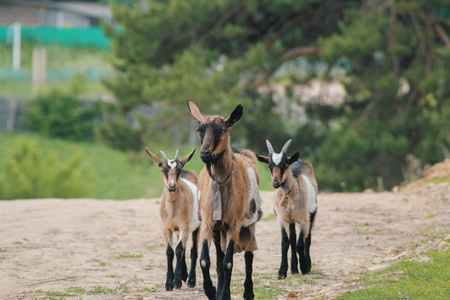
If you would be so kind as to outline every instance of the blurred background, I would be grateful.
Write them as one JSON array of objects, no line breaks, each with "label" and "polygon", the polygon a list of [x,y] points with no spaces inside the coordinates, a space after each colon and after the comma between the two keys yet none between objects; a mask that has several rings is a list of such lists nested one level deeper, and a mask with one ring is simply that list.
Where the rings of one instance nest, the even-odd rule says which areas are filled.
[{"label": "blurred background", "polygon": [[[267,156],[265,140],[269,139],[277,152],[292,137],[290,155],[299,150],[301,158],[313,163],[321,192],[385,191],[417,179],[431,165],[450,157],[450,2],[445,0],[375,0],[371,1],[309,0],[247,0],[197,1],[173,0],[60,1],[0,0],[0,199],[61,197],[72,198],[124,199],[160,196],[163,181],[158,169],[144,151],[146,146],[156,153],[162,150],[172,157],[178,148],[182,157],[199,144],[193,120],[186,105],[186,99],[193,99],[205,114],[217,114],[227,117],[238,103],[244,105],[244,116],[234,127],[231,135],[233,144]],[[272,190],[267,166],[259,164],[262,190]],[[196,154],[186,168],[198,171],[204,166]]]}]

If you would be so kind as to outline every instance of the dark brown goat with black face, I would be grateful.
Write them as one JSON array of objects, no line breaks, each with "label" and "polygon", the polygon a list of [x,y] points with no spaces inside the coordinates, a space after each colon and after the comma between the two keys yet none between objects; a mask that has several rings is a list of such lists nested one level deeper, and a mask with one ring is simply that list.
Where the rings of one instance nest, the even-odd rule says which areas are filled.
[{"label": "dark brown goat with black face", "polygon": [[[290,244],[291,248],[291,269],[292,273],[298,273],[298,263],[296,250],[300,259],[300,267],[302,274],[310,273],[311,269],[310,247],[311,245],[311,230],[317,209],[317,195],[318,189],[312,166],[309,162],[300,160],[298,152],[288,158],[287,151],[291,141],[286,142],[280,153],[275,153],[272,146],[268,140],[266,142],[269,152],[269,157],[258,156],[258,160],[267,164],[272,177],[272,185],[276,190],[274,202],[276,215],[281,227],[282,235],[282,259],[278,275],[279,279],[286,278],[288,269],[287,254]],[[296,245],[296,222],[300,227],[300,235]]]},{"label": "dark brown goat with black face", "polygon": [[[252,276],[253,251],[257,249],[255,233],[255,224],[262,216],[261,204],[262,200],[259,193],[259,175],[256,168],[256,157],[254,153],[248,150],[238,150],[230,147],[230,132],[233,124],[241,118],[244,108],[239,104],[227,119],[220,116],[203,116],[197,106],[191,99],[187,103],[193,117],[198,123],[198,131],[201,144],[201,159],[206,165],[202,170],[199,176],[199,187],[202,196],[201,200],[202,216],[201,234],[202,250],[200,260],[204,280],[203,284],[206,296],[210,299],[230,299],[230,286],[233,264],[233,256],[235,252],[245,251],[246,277],[244,284],[244,299],[254,299]],[[213,239],[217,257],[217,268],[218,280],[217,289],[213,286],[210,276],[210,267],[209,248]]]},{"label": "dark brown goat with black face", "polygon": [[[180,160],[177,149],[174,160],[168,159],[166,154],[162,150],[163,160],[146,148],[146,151],[160,169],[163,175],[164,187],[161,199],[160,208],[160,213],[164,240],[167,247],[166,251],[168,268],[165,287],[169,292],[174,288],[179,289],[182,285],[182,280],[187,282],[188,287],[194,287],[196,283],[196,276],[195,272],[197,255],[198,234],[200,225],[199,198],[199,192],[197,186],[198,181],[197,176],[194,172],[183,170],[184,165],[193,157],[195,149],[190,153]],[[188,276],[185,255],[185,250],[190,233],[192,235],[193,245],[191,249],[191,268]],[[174,256],[173,245],[173,232],[179,232],[179,241],[175,251],[177,259],[175,273],[173,271],[173,260]]]}]

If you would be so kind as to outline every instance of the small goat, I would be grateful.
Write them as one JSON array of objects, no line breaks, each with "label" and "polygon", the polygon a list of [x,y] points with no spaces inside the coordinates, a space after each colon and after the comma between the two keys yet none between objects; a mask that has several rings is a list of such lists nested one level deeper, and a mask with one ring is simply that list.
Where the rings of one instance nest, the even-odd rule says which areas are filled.
[{"label": "small goat", "polygon": [[[197,106],[192,100],[188,100],[187,104],[193,117],[198,123],[198,131],[201,144],[201,159],[206,165],[202,170],[199,176],[199,187],[202,197],[201,201],[202,215],[201,233],[202,249],[200,260],[204,280],[203,285],[206,296],[210,299],[222,299],[230,299],[230,286],[233,264],[233,257],[235,252],[245,251],[246,276],[243,295],[245,299],[254,299],[252,275],[253,251],[257,249],[255,233],[255,224],[262,216],[261,204],[262,200],[259,193],[259,175],[256,168],[256,157],[254,153],[248,150],[238,150],[230,147],[230,131],[234,123],[241,118],[243,111],[242,105],[238,105],[227,119],[220,116],[203,116]],[[217,257],[217,270],[218,278],[217,289],[213,286],[210,275],[210,267],[209,248],[213,238]]]},{"label": "small goat", "polygon": [[[300,267],[302,274],[308,274],[311,270],[311,260],[310,256],[311,236],[311,230],[318,207],[317,202],[317,197],[318,187],[314,174],[312,165],[308,162],[299,159],[299,153],[297,152],[289,158],[287,155],[287,150],[292,140],[287,141],[280,153],[275,153],[270,142],[266,140],[269,156],[258,156],[258,160],[267,164],[271,174],[273,187],[276,188],[274,208],[279,222],[281,226],[282,236],[282,259],[278,275],[279,279],[286,278],[288,267],[287,254],[290,244],[291,248],[291,270],[293,274],[298,273],[298,262],[295,248],[299,255],[300,261]],[[300,224],[300,235],[296,245],[296,223]]]},{"label": "small goat", "polygon": [[[179,150],[177,150],[173,160],[168,159],[165,153],[161,151],[164,159],[162,160],[146,148],[146,151],[161,170],[165,187],[162,194],[160,206],[160,214],[162,223],[163,235],[164,240],[167,247],[166,251],[168,267],[165,288],[168,291],[181,288],[182,284],[182,280],[186,282],[188,276],[185,255],[185,250],[188,238],[191,233],[193,244],[191,250],[191,267],[187,284],[190,287],[194,287],[196,283],[196,277],[195,268],[198,255],[197,251],[198,235],[200,225],[199,196],[197,185],[198,180],[195,172],[183,170],[184,166],[192,157],[196,149],[180,160],[178,156]],[[175,277],[173,271],[173,261],[174,257],[173,244],[173,232],[179,232],[179,242],[176,248],[175,253],[177,258],[175,272]]]}]

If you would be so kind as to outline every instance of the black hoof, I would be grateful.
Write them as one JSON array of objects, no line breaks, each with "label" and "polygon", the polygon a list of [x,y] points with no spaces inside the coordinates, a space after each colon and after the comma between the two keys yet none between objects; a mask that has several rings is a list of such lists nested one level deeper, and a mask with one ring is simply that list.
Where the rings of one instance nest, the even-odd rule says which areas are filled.
[{"label": "black hoof", "polygon": [[173,282],[166,282],[165,287],[166,291],[172,291],[174,287]]}]

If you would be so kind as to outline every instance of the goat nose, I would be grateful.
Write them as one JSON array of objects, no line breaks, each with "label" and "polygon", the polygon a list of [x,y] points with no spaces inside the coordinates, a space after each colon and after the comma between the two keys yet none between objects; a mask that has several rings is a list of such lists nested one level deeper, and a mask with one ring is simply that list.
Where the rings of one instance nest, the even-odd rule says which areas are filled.
[{"label": "goat nose", "polygon": [[212,151],[208,148],[205,148],[201,149],[201,154],[206,155],[210,154],[211,152]]},{"label": "goat nose", "polygon": [[273,184],[272,184],[274,188],[279,188],[280,187],[280,183],[277,181],[273,181]]}]

